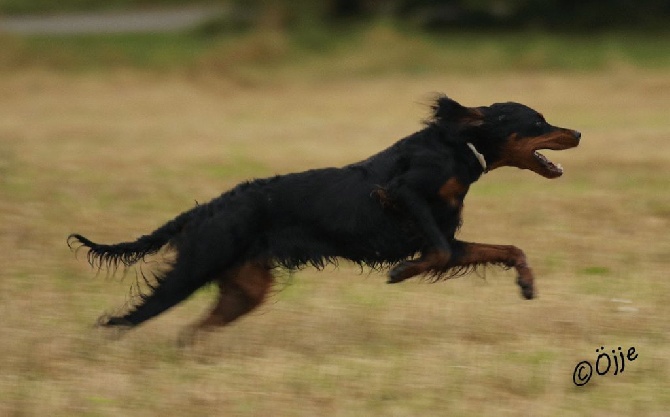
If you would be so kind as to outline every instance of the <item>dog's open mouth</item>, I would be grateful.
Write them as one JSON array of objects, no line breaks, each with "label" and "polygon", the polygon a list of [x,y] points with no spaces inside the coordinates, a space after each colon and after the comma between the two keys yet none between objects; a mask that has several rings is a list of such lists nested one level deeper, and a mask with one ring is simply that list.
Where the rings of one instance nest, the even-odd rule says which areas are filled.
[{"label": "dog's open mouth", "polygon": [[534,161],[533,165],[530,169],[547,178],[556,178],[561,176],[564,172],[562,165],[553,162],[540,152],[540,150],[548,150],[559,151],[572,148],[578,146],[581,136],[579,132],[566,129],[558,129],[546,135],[539,136],[531,139],[529,145]]},{"label": "dog's open mouth", "polygon": [[563,173],[563,168],[561,164],[556,164],[551,161],[545,156],[536,150],[532,153],[535,158],[542,166],[547,172],[549,177],[553,178],[561,176]]}]

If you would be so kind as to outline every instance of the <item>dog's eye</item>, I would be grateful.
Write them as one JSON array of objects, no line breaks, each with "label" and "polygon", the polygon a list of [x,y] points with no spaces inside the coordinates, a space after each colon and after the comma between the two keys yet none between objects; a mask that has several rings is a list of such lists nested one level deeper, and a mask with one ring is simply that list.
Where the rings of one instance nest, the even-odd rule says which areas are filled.
[{"label": "dog's eye", "polygon": [[543,122],[541,121],[539,121],[535,123],[536,128],[537,127],[541,127],[543,126]]}]

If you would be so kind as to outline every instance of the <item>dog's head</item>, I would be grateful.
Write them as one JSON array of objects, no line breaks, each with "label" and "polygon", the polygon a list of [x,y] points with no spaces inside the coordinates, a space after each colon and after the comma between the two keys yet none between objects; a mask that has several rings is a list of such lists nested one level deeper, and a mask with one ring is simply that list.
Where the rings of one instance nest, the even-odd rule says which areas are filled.
[{"label": "dog's head", "polygon": [[460,137],[474,146],[484,157],[488,170],[506,166],[528,169],[547,178],[557,178],[563,174],[563,169],[560,164],[554,164],[538,151],[543,149],[562,150],[576,147],[579,143],[581,135],[578,131],[549,125],[540,113],[522,104],[511,102],[494,104],[490,106],[476,107],[466,107],[444,96],[439,98],[434,106],[434,120],[438,123],[449,124],[457,129]]}]

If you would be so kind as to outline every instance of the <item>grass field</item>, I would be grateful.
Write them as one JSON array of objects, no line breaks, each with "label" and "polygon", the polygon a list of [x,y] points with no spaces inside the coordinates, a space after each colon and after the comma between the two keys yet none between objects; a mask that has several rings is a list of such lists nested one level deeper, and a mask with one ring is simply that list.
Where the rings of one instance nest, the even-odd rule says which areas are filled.
[{"label": "grass field", "polygon": [[[0,81],[0,342],[0,416],[363,416],[666,416],[670,407],[670,282],[666,277],[670,264],[670,150],[670,105],[668,72],[622,65],[600,71],[501,71],[491,74],[435,72],[370,75],[359,71],[355,77],[289,77],[279,82],[249,85],[224,78],[127,70],[70,74],[35,69],[5,73]],[[526,171],[502,169],[483,176],[467,196],[462,239],[516,245],[525,249],[538,277],[539,299],[522,301],[510,272],[488,269],[484,278],[474,275],[435,285],[414,281],[387,287],[384,276],[344,265],[321,272],[307,270],[286,278],[262,310],[184,350],[174,344],[179,330],[205,311],[214,295],[205,289],[183,305],[117,340],[93,326],[97,315],[123,305],[135,274],[96,275],[81,257],[77,261],[64,242],[67,234],[76,231],[103,242],[127,240],[148,232],[194,204],[208,200],[243,179],[324,166],[345,164],[365,157],[418,128],[427,113],[426,98],[440,90],[470,106],[514,99],[539,109],[551,123],[581,130],[584,138],[578,149],[548,155],[567,169],[563,178],[551,182]],[[599,348],[635,347],[638,357],[620,374],[595,375],[585,387],[574,386],[572,376],[578,361],[596,361]]]}]

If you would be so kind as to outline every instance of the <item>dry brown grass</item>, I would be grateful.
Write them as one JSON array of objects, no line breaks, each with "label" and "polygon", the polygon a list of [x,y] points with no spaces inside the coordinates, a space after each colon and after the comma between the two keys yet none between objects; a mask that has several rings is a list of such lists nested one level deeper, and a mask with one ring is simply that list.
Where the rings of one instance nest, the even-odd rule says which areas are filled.
[{"label": "dry brown grass", "polygon": [[[484,76],[404,76],[346,80],[329,83],[296,82],[244,88],[215,80],[157,77],[122,72],[104,77],[42,74],[5,75],[0,82],[0,295],[0,416],[145,416],[166,415],[289,416],[428,415],[626,416],[665,415],[670,407],[669,293],[670,225],[669,79],[666,75],[623,68],[612,73],[587,75],[527,74]],[[183,351],[174,346],[176,332],[206,308],[212,295],[206,292],[116,342],[92,327],[96,316],[123,301],[133,274],[121,284],[89,270],[83,259],[75,260],[65,245],[65,235],[76,230],[96,240],[114,242],[146,233],[198,201],[205,201],[245,178],[351,162],[371,154],[417,128],[427,109],[420,105],[434,91],[443,91],[471,106],[511,99],[539,108],[551,122],[583,131],[583,143],[578,149],[554,155],[567,168],[564,178],[552,182],[517,170],[500,170],[484,177],[467,196],[463,239],[516,244],[526,250],[538,276],[539,299],[527,303],[519,297],[511,272],[488,270],[484,281],[476,276],[434,285],[417,282],[388,287],[380,274],[361,274],[347,266],[319,273],[307,270],[296,275],[261,311]],[[572,369],[582,358],[594,361],[599,346],[636,346],[640,357],[620,375],[594,376],[589,385],[578,389],[572,382]]]}]

